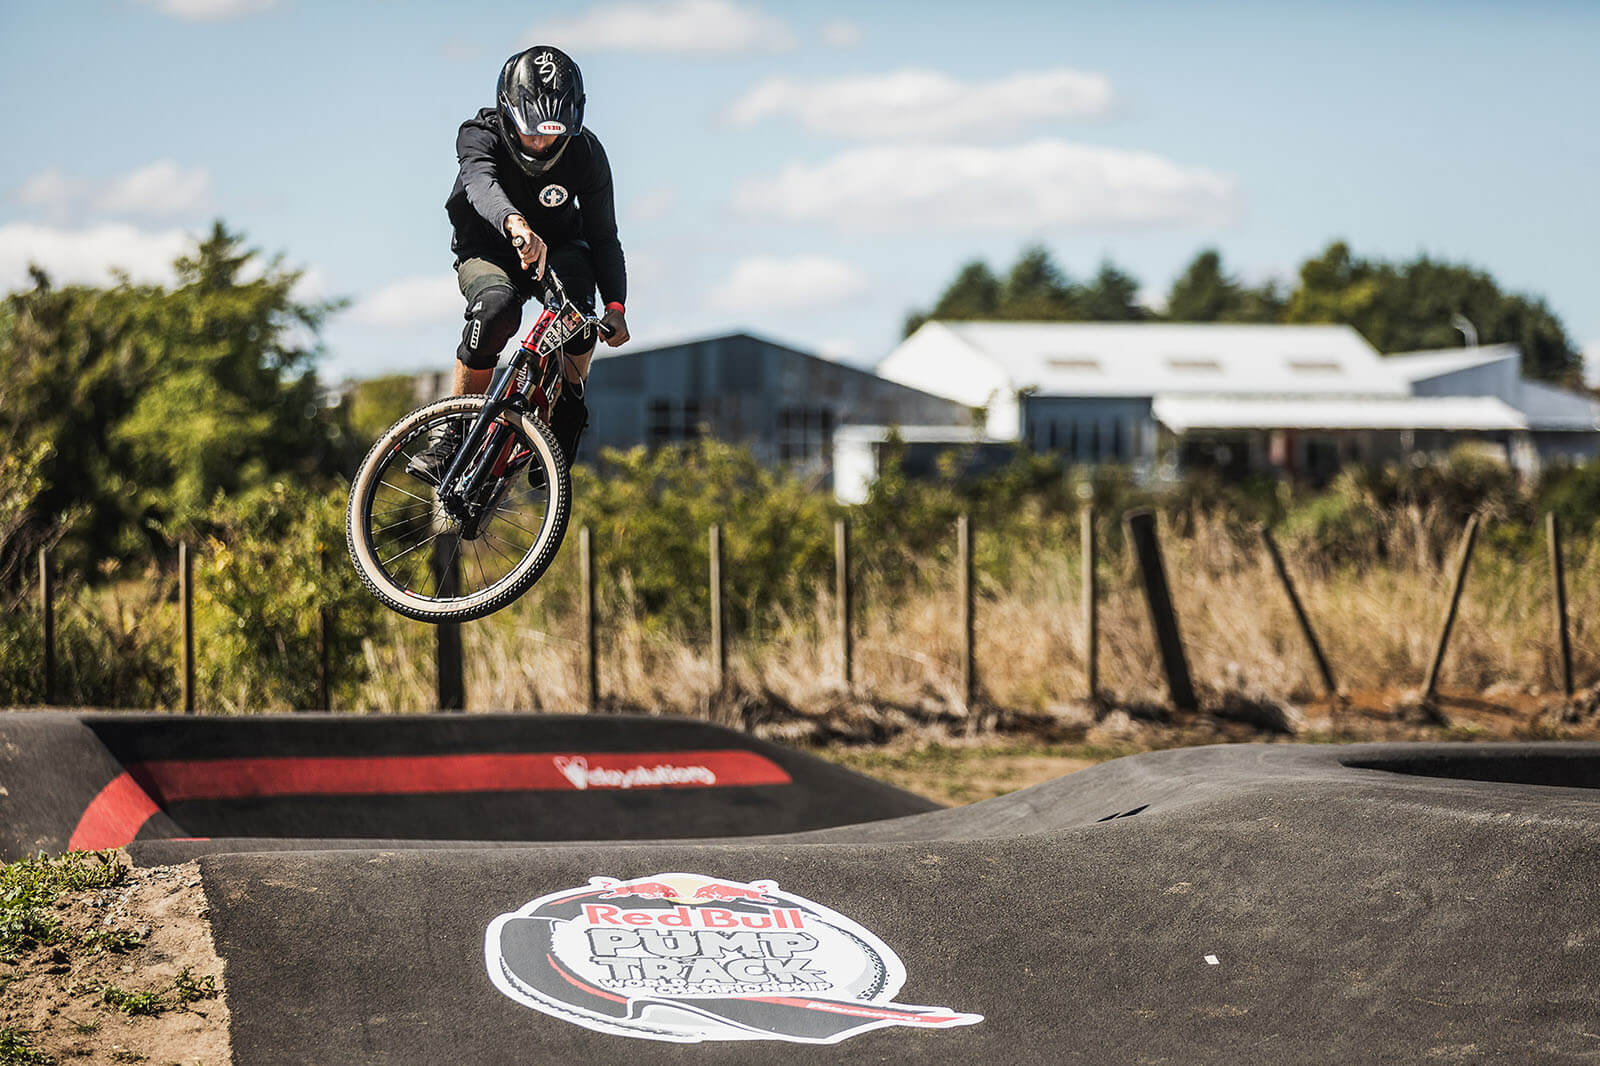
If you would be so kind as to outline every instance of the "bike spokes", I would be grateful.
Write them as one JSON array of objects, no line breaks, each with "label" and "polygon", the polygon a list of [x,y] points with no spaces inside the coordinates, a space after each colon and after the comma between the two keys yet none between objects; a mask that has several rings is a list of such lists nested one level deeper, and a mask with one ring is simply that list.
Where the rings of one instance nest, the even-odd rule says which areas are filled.
[{"label": "bike spokes", "polygon": [[[432,479],[415,468],[416,458],[438,440],[441,428],[450,423],[459,432],[455,439],[464,439],[473,419],[466,413],[453,413],[415,429],[382,460],[365,525],[375,562],[387,578],[411,596],[437,600],[471,597],[510,579],[537,546],[552,502],[543,478],[529,479],[529,466],[540,464],[539,454],[523,430],[508,420],[500,420],[462,469],[470,472],[482,466],[478,485],[456,508],[446,508]],[[446,469],[453,457],[447,455],[437,469]]]}]

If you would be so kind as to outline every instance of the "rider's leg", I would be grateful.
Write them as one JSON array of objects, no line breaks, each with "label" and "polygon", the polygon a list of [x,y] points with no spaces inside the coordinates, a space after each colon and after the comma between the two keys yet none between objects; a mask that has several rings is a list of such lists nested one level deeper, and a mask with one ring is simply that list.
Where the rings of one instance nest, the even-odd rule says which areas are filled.
[{"label": "rider's leg", "polygon": [[482,258],[468,258],[458,265],[458,284],[467,302],[464,314],[466,321],[458,350],[453,395],[486,392],[501,350],[520,327],[524,297],[503,267]]},{"label": "rider's leg", "polygon": [[[458,264],[458,284],[467,302],[464,314],[466,321],[457,353],[452,395],[480,394],[487,391],[501,350],[519,328],[524,297],[519,293],[505,269],[484,259],[470,258]],[[436,485],[461,442],[462,428],[460,421],[451,421],[438,428],[431,436],[428,445],[407,463],[407,473]]]},{"label": "rider's leg", "polygon": [[[596,338],[592,328],[572,338],[564,345],[563,358],[564,387],[551,413],[550,426],[560,445],[568,468],[575,459],[582,433],[588,421],[588,410],[585,401],[585,386],[596,345]],[[595,287],[590,250],[585,242],[577,241],[551,248],[547,261],[550,268],[556,271],[570,297],[586,312],[592,313]]]}]

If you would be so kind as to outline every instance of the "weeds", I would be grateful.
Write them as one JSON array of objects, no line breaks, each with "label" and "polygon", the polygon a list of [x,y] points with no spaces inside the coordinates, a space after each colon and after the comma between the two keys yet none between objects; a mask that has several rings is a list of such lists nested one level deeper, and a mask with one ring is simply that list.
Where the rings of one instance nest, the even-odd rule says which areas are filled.
[{"label": "weeds", "polygon": [[33,1048],[27,1034],[11,1026],[0,1026],[0,1066],[49,1066],[56,1061],[53,1057]]}]

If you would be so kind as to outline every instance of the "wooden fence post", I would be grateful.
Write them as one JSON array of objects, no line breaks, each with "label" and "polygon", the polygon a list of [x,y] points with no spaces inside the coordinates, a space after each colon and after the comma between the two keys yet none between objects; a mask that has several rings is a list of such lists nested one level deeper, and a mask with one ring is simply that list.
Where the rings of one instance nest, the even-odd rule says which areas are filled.
[{"label": "wooden fence post", "polygon": [[1440,671],[1457,613],[1479,524],[1479,515],[1473,514],[1468,521],[1460,543],[1456,571],[1451,595],[1445,614],[1435,652],[1425,680],[1424,699],[1431,700],[1435,694]]},{"label": "wooden fence post", "polygon": [[186,540],[179,543],[179,593],[181,617],[181,699],[183,714],[193,714],[195,710],[195,687],[194,656],[192,554]]},{"label": "wooden fence post", "polygon": [[849,527],[847,521],[841,518],[835,521],[835,564],[836,606],[838,637],[842,660],[842,681],[847,688],[853,684],[852,595],[849,561]]},{"label": "wooden fence post", "polygon": [[1133,545],[1156,640],[1162,660],[1172,702],[1178,709],[1193,710],[1198,706],[1192,683],[1176,615],[1173,608],[1158,542],[1154,514],[1147,510],[1135,510],[1126,516],[1129,537]]},{"label": "wooden fence post", "polygon": [[1085,639],[1086,698],[1092,703],[1099,699],[1098,657],[1097,560],[1094,512],[1092,506],[1084,506],[1080,512],[1081,538],[1082,604]]},{"label": "wooden fence post", "polygon": [[[461,711],[465,709],[466,699],[460,623],[446,622],[435,625],[436,645],[436,694],[439,711]],[[442,533],[433,541],[432,562],[437,594],[442,597],[459,595],[458,534]]]},{"label": "wooden fence post", "polygon": [[722,566],[722,545],[720,525],[713,523],[709,528],[709,554],[711,613],[712,666],[718,695],[726,691],[726,642],[724,626],[724,612]]},{"label": "wooden fence post", "polygon": [[964,513],[958,518],[958,577],[962,641],[961,648],[961,691],[965,706],[970,712],[976,693],[974,581],[973,539],[970,517]]},{"label": "wooden fence post", "polygon": [[1327,694],[1331,697],[1337,695],[1337,687],[1332,672],[1288,572],[1280,551],[1269,529],[1263,524],[1259,529],[1260,537],[1288,599],[1304,639],[1312,654]]},{"label": "wooden fence post", "polygon": [[586,712],[593,713],[598,707],[597,638],[597,617],[595,591],[595,571],[591,527],[586,524],[580,528],[580,564],[582,583],[582,610],[584,622],[584,704]]},{"label": "wooden fence post", "polygon": [[1574,689],[1571,651],[1569,634],[1563,557],[1559,523],[1555,512],[1548,512],[1546,526],[1554,594],[1554,621],[1563,689],[1563,694],[1570,699]]},{"label": "wooden fence post", "polygon": [[316,710],[326,712],[331,710],[331,653],[330,644],[332,629],[332,620],[326,597],[327,581],[327,554],[325,546],[319,545],[317,549],[319,580],[318,593],[319,597],[317,638],[318,646],[318,661]]},{"label": "wooden fence post", "polygon": [[56,704],[56,665],[52,575],[49,560],[48,549],[40,548],[38,553],[39,589],[42,630],[43,705],[50,706]]}]

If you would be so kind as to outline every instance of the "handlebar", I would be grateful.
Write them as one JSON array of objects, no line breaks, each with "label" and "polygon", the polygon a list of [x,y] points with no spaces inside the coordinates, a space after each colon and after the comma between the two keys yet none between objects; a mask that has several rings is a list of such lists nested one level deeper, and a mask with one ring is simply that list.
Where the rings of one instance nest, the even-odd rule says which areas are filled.
[{"label": "handlebar", "polygon": [[[540,280],[545,292],[545,306],[559,314],[571,301],[554,270],[547,263],[543,276]],[[601,337],[608,338],[615,333],[615,329],[604,324],[598,315],[580,312],[584,323],[594,328]]]}]

